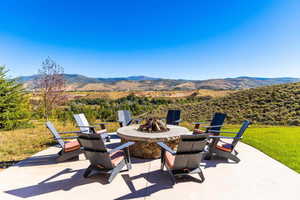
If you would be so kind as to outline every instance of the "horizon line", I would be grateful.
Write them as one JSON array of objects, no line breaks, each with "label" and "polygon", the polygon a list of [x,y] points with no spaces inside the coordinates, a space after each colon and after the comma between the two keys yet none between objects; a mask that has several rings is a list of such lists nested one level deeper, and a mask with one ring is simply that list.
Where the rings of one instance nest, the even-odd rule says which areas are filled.
[{"label": "horizon line", "polygon": [[[62,73],[65,75],[76,75],[83,76],[87,78],[104,79],[111,79],[124,78],[143,77],[154,79],[158,79],[173,80],[178,80],[197,81],[212,80],[225,79],[229,79],[248,78],[258,78],[273,79],[277,79],[281,78],[281,79],[285,78],[294,79],[300,79],[300,77],[285,76],[281,77],[276,77],[258,76],[249,76],[241,75],[242,76],[227,77],[212,78],[204,79],[194,79],[176,78],[171,78],[157,77],[145,75],[137,75],[121,76],[103,77],[98,77],[75,73]],[[37,74],[31,74],[33,75],[16,76],[12,78],[15,79],[23,77],[29,77],[39,75]]]}]

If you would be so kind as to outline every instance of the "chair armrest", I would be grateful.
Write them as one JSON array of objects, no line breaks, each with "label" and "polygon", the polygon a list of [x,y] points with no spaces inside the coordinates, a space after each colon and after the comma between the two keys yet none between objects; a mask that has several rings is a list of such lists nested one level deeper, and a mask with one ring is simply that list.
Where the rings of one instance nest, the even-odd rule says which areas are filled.
[{"label": "chair armrest", "polygon": [[137,119],[132,119],[132,121],[135,121],[139,123],[144,119],[140,118],[135,118]]},{"label": "chair armrest", "polygon": [[209,138],[218,138],[222,139],[220,138],[227,139],[242,139],[242,137],[238,138],[240,137],[236,137],[222,136],[209,136]]},{"label": "chair armrest", "polygon": [[201,126],[204,128],[210,128],[221,127],[225,125],[215,125],[213,126]]},{"label": "chair armrest", "polygon": [[100,127],[102,129],[106,129],[107,124],[108,125],[111,125],[111,123],[107,122],[98,122],[100,123],[95,123],[94,126]]},{"label": "chair armrest", "polygon": [[122,149],[126,148],[136,143],[134,142],[128,142],[126,143],[121,145],[109,151],[108,153],[110,153],[110,154]]},{"label": "chair armrest", "polygon": [[77,139],[79,137],[77,136],[72,136],[68,137],[61,137],[61,139]]},{"label": "chair armrest", "polygon": [[102,139],[104,139],[108,137],[109,137],[108,133],[104,132],[105,133],[100,133]]},{"label": "chair armrest", "polygon": [[81,131],[70,131],[68,132],[59,132],[59,134],[66,134],[77,133],[81,133]]},{"label": "chair armrest", "polygon": [[179,123],[183,121],[180,119],[173,122]]},{"label": "chair armrest", "polygon": [[98,123],[95,123],[95,125],[111,125],[113,123],[109,122],[102,122]]},{"label": "chair armrest", "polygon": [[176,155],[176,152],[174,151],[168,146],[166,144],[162,142],[157,142],[158,145],[165,150],[169,152],[173,155]]},{"label": "chair armrest", "polygon": [[220,139],[221,140],[217,141],[225,144],[231,144]]},{"label": "chair armrest", "polygon": [[208,124],[208,122],[194,122],[191,124],[200,124],[198,125],[203,124]]},{"label": "chair armrest", "polygon": [[94,126],[88,125],[90,126],[77,125],[77,127],[90,128],[96,128],[96,126]]},{"label": "chair armrest", "polygon": [[224,133],[237,134],[238,132],[222,131],[212,130],[208,131],[214,133]]}]

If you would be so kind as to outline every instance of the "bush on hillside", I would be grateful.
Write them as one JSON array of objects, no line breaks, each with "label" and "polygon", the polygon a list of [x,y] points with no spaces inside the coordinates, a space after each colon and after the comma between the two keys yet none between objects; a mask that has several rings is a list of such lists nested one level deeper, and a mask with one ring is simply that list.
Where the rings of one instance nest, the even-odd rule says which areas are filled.
[{"label": "bush on hillside", "polygon": [[183,110],[183,119],[189,121],[200,121],[208,119],[216,112],[223,112],[228,114],[227,123],[239,123],[246,119],[250,120],[254,123],[274,125],[300,125],[300,83],[292,83],[290,84],[286,84],[262,87],[258,88],[244,90],[228,95],[224,97],[211,99],[211,100],[195,102],[184,104],[175,104],[162,107],[160,109],[153,111],[156,113],[165,113],[167,109],[174,108]]}]

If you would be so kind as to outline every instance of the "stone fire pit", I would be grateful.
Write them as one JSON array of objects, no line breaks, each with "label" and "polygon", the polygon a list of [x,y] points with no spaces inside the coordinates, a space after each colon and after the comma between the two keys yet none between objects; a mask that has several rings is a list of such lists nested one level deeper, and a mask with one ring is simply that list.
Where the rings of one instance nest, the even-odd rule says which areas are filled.
[{"label": "stone fire pit", "polygon": [[136,142],[134,145],[130,146],[130,155],[141,158],[160,158],[160,149],[156,142],[164,142],[174,150],[178,144],[178,140],[181,135],[189,134],[189,130],[184,127],[171,125],[167,125],[169,130],[165,132],[151,133],[138,131],[139,125],[131,125],[133,126],[128,126],[120,128],[117,131],[118,136],[122,137],[122,142],[132,141]]}]

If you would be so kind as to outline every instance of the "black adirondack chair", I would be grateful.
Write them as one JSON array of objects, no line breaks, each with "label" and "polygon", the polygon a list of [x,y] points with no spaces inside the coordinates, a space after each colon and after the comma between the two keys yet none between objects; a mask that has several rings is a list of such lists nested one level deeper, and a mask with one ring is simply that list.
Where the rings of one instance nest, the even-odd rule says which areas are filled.
[{"label": "black adirondack chair", "polygon": [[176,177],[179,176],[191,174],[198,173],[200,177],[200,182],[204,182],[205,178],[202,171],[200,167],[200,162],[202,161],[204,153],[204,149],[207,142],[207,134],[197,135],[185,135],[180,137],[178,148],[176,152],[162,142],[157,143],[161,148],[161,170],[163,170],[165,166],[171,176],[173,183],[176,183]]},{"label": "black adirondack chair", "polygon": [[[192,123],[195,124],[194,130],[194,134],[208,133],[212,133],[211,131],[220,131],[221,127],[222,127],[225,120],[227,116],[225,113],[221,113],[217,112],[218,113],[215,113],[211,121],[209,126],[200,126],[203,124],[209,124],[209,122],[196,122]],[[206,129],[205,131],[198,128],[200,128],[201,127]],[[217,135],[217,132],[215,132],[212,134]]]},{"label": "black adirondack chair", "polygon": [[179,125],[179,124],[182,120],[180,119],[181,111],[182,110],[168,110],[166,121],[167,124],[170,125]]},{"label": "black adirondack chair", "polygon": [[60,156],[55,160],[59,162],[65,161],[71,159],[77,159],[79,158],[79,154],[83,152],[80,149],[80,145],[77,140],[68,141],[71,139],[75,139],[77,138],[76,136],[68,137],[62,137],[61,135],[65,134],[76,133],[76,134],[80,133],[80,131],[62,132],[58,132],[54,126],[49,120],[45,125],[49,130],[53,136],[56,141],[57,141],[59,146],[61,149],[58,154]]},{"label": "black adirondack chair", "polygon": [[109,174],[108,182],[110,183],[115,177],[122,169],[126,164],[127,170],[131,170],[131,163],[129,151],[128,147],[135,143],[133,142],[128,142],[119,146],[114,149],[110,150],[107,149],[100,135],[98,134],[79,134],[78,140],[81,146],[86,157],[90,162],[90,166],[86,170],[83,177],[87,178],[90,173],[94,170],[105,174]]},{"label": "black adirondack chair", "polygon": [[[235,149],[235,147],[240,140],[241,140],[244,133],[251,123],[247,120],[245,120],[242,125],[239,131],[238,132],[218,131],[213,130],[210,132],[219,134],[222,133],[231,134],[235,134],[235,136],[231,137],[216,135],[208,136],[211,138],[213,138],[213,142],[209,143],[208,155],[209,156],[205,157],[209,159],[214,155],[232,160],[238,163],[240,160],[237,156],[238,152]],[[231,143],[225,142],[220,139],[231,139],[232,141]]]},{"label": "black adirondack chair", "polygon": [[143,120],[141,119],[136,119],[132,118],[130,111],[126,110],[119,110],[118,113],[118,120],[120,127],[128,126],[134,123],[139,123]]}]

